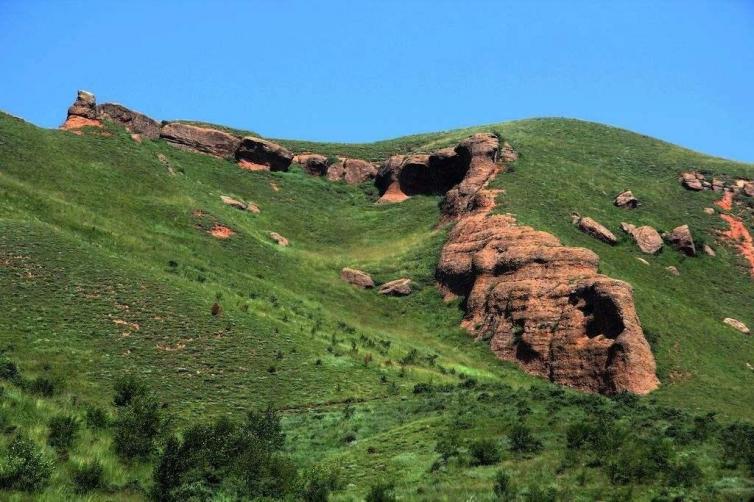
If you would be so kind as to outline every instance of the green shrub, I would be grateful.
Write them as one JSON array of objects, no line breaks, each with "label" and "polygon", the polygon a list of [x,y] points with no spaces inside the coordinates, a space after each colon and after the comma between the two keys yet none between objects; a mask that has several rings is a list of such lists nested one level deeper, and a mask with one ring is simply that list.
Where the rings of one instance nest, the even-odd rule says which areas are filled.
[{"label": "green shrub", "polygon": [[498,499],[504,500],[508,500],[512,498],[514,494],[512,483],[509,474],[502,470],[496,471],[493,487],[493,492]]},{"label": "green shrub", "polygon": [[338,489],[339,485],[339,476],[337,470],[333,468],[326,468],[319,466],[315,466],[305,474],[302,485],[301,498],[308,502],[327,502],[329,494]]},{"label": "green shrub", "polygon": [[394,483],[390,482],[381,482],[371,487],[365,498],[365,502],[394,502],[396,499],[394,492]]},{"label": "green shrub", "polygon": [[538,451],[542,446],[541,442],[536,439],[532,434],[530,429],[525,424],[515,424],[512,428],[509,434],[510,445],[510,449],[515,452],[521,453]]},{"label": "green shrub", "polygon": [[56,389],[56,385],[54,381],[50,378],[46,376],[39,376],[27,384],[28,391],[34,394],[46,397],[50,397],[54,395]]},{"label": "green shrub", "polygon": [[126,459],[145,459],[154,451],[156,439],[163,429],[165,422],[159,403],[150,394],[130,399],[129,404],[120,408],[114,423],[114,436],[113,441],[115,449],[119,456]]},{"label": "green shrub", "polygon": [[54,463],[46,457],[42,449],[38,448],[36,444],[27,438],[19,436],[12,441],[4,455],[3,461],[0,465],[0,488],[28,491],[34,491],[40,489],[46,485],[52,473]]},{"label": "green shrub", "polygon": [[0,379],[7,380],[16,383],[20,377],[20,373],[16,364],[11,360],[4,354],[0,354]]},{"label": "green shrub", "polygon": [[741,422],[736,422],[722,429],[719,434],[722,447],[727,464],[734,466],[740,463],[746,463],[754,475],[754,425]]},{"label": "green shrub", "polygon": [[671,465],[668,472],[668,484],[671,486],[678,486],[689,487],[701,481],[703,476],[703,472],[695,461],[691,458],[687,457],[683,457]]},{"label": "green shrub", "polygon": [[118,379],[114,385],[115,394],[113,400],[113,405],[120,407],[129,405],[133,399],[147,394],[147,386],[135,377],[131,375],[127,375]]},{"label": "green shrub", "polygon": [[59,415],[52,418],[49,423],[48,444],[53,447],[60,450],[66,450],[72,446],[78,434],[79,428],[79,422],[75,417],[64,415]]},{"label": "green shrub", "polygon": [[92,429],[103,429],[109,425],[109,418],[105,410],[101,408],[96,406],[91,405],[86,407],[85,416],[85,420],[88,427]]},{"label": "green shrub", "polygon": [[73,469],[71,477],[75,486],[76,493],[84,493],[104,487],[103,486],[104,470],[102,465],[96,458],[95,460],[76,465]]},{"label": "green shrub", "polygon": [[435,451],[441,456],[442,460],[447,462],[452,457],[458,455],[459,445],[458,437],[455,434],[451,433],[440,438],[436,444]]},{"label": "green shrub", "polygon": [[501,457],[499,449],[496,441],[489,439],[480,439],[473,442],[469,446],[469,453],[472,458],[472,463],[475,465],[492,465],[498,462]]}]

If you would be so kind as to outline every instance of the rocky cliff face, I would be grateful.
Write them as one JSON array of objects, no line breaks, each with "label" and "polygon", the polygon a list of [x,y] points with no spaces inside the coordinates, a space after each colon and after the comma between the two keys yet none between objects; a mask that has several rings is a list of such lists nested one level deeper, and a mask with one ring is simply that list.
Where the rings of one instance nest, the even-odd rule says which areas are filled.
[{"label": "rocky cliff face", "polygon": [[[589,249],[564,247],[555,236],[518,224],[511,215],[488,215],[494,204],[494,193],[485,186],[500,170],[497,138],[491,135],[474,135],[454,150],[469,164],[463,180],[447,192],[442,204],[446,217],[457,221],[442,251],[436,277],[444,293],[466,297],[466,315],[462,325],[479,339],[488,341],[493,352],[502,359],[514,361],[527,371],[550,379],[555,382],[588,391],[609,394],[624,392],[646,394],[660,385],[655,375],[655,361],[641,328],[635,309],[630,285],[597,273],[599,257]],[[509,150],[506,159],[515,158]]]}]

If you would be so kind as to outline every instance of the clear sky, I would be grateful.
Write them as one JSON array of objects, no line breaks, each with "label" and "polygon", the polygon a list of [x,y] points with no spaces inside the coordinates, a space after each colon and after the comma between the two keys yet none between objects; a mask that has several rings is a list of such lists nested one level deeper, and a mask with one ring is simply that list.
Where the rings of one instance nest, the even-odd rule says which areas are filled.
[{"label": "clear sky", "polygon": [[368,141],[408,134],[538,116],[563,116],[598,121],[634,130],[708,153],[754,162],[754,0],[674,1],[408,1],[140,1],[0,0],[0,108],[44,127],[58,126],[79,88],[94,91],[99,102],[116,101],[160,119],[191,118],[254,130],[266,136],[321,140]]}]

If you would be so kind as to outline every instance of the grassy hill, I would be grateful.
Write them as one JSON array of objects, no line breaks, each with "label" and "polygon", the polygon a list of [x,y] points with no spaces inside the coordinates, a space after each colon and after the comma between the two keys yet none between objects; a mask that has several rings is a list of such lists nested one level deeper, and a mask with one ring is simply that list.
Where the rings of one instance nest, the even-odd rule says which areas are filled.
[{"label": "grassy hill", "polygon": [[[96,427],[95,409],[117,424],[125,410],[112,405],[114,384],[128,375],[152,389],[178,438],[192,424],[224,417],[241,421],[249,410],[278,409],[287,439],[283,450],[303,474],[315,467],[338,473],[335,500],[360,500],[374,485],[393,482],[396,495],[405,500],[491,500],[499,470],[507,475],[520,499],[534,500],[651,499],[658,496],[741,500],[754,494],[750,459],[741,445],[754,440],[748,421],[754,420],[753,340],[721,324],[730,315],[754,327],[754,283],[733,248],[714,243],[723,220],[706,212],[716,194],[685,192],[676,179],[680,170],[697,169],[718,175],[754,177],[754,166],[713,158],[616,128],[565,119],[529,120],[358,145],[278,140],[289,149],[380,160],[394,153],[425,152],[453,145],[476,130],[499,131],[521,154],[513,169],[493,182],[503,190],[496,210],[515,213],[520,221],[555,234],[567,244],[588,247],[600,254],[602,272],[633,284],[638,312],[657,359],[662,388],[645,398],[589,396],[557,387],[498,360],[458,328],[462,314],[458,302],[444,303],[434,286],[433,272],[447,228],[438,228],[438,197],[416,197],[398,205],[376,205],[372,185],[353,187],[309,176],[295,166],[290,173],[247,172],[226,161],[178,150],[160,141],[137,143],[114,125],[82,134],[42,129],[0,113],[0,350],[18,374],[1,374],[0,445],[7,453],[15,437],[28,436],[53,467],[51,481],[35,492],[7,491],[13,499],[139,500],[148,498],[164,441],[158,438],[153,456],[126,460],[114,450],[114,426]],[[569,222],[572,211],[591,216],[616,231],[621,220],[667,230],[687,222],[697,239],[714,245],[718,257],[685,258],[668,248],[657,257],[642,256],[628,239],[611,248],[582,234]],[[368,270],[378,283],[405,276],[415,280],[417,292],[405,298],[390,298],[346,285],[337,275],[344,265]],[[49,445],[51,418],[73,415],[80,423],[75,441],[64,449]],[[96,459],[102,464],[104,484],[88,494],[76,494],[73,480],[82,463]],[[614,195],[630,187],[643,203],[638,210],[626,212],[611,205]],[[223,205],[221,194],[255,202],[262,211],[256,215]],[[230,239],[215,239],[208,231],[217,223],[233,229]],[[268,236],[274,230],[290,240],[290,247],[278,247]],[[9,453],[0,468],[0,486],[12,470]],[[737,209],[752,229],[752,215],[746,207]],[[680,269],[677,278],[664,269],[670,264]],[[228,490],[216,500],[234,499]]]}]

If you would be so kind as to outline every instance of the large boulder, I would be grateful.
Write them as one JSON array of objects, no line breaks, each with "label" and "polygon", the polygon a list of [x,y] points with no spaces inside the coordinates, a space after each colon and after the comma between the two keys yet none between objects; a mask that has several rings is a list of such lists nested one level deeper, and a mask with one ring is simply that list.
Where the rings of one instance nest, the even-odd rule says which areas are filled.
[{"label": "large boulder", "polygon": [[241,163],[246,163],[264,168],[271,171],[287,171],[293,159],[293,154],[288,150],[280,145],[261,138],[251,136],[247,136],[241,139],[240,144],[235,152],[236,159]]},{"label": "large boulder", "polygon": [[645,394],[658,387],[653,355],[642,331],[635,309],[630,284],[597,274],[599,257],[588,249],[563,246],[554,235],[515,223],[513,216],[472,213],[461,218],[452,229],[442,250],[436,276],[444,293],[466,297],[463,326],[480,340],[489,340],[490,348],[499,358],[515,362],[528,372],[543,376],[555,382],[588,391],[609,394],[624,392]]},{"label": "large boulder", "polygon": [[378,171],[377,167],[372,163],[359,159],[344,158],[328,166],[327,171],[327,178],[332,181],[344,181],[348,184],[354,185],[362,183],[369,180],[374,179]]},{"label": "large boulder", "polygon": [[688,256],[696,256],[696,251],[691,232],[687,224],[675,228],[669,233],[663,235],[666,239],[674,248]]},{"label": "large boulder", "polygon": [[348,283],[361,288],[368,289],[374,287],[374,282],[370,275],[360,270],[346,267],[341,270],[340,275],[341,279]]},{"label": "large boulder", "polygon": [[408,295],[412,292],[411,287],[411,280],[407,278],[402,278],[387,282],[381,285],[378,290],[380,294],[392,296],[404,296]]},{"label": "large boulder", "polygon": [[630,190],[626,190],[617,195],[614,201],[614,205],[618,207],[629,209],[634,209],[639,205],[639,201],[633,194]]},{"label": "large boulder", "polygon": [[659,252],[663,245],[663,240],[659,233],[652,226],[645,226],[637,227],[628,223],[621,223],[621,227],[636,243],[642,252],[649,254],[655,254]]},{"label": "large boulder", "polygon": [[163,124],[159,135],[170,144],[178,148],[228,159],[233,157],[241,142],[240,138],[227,132],[211,128],[176,122]]},{"label": "large boulder", "polygon": [[324,176],[328,171],[328,158],[323,155],[308,153],[306,154],[299,154],[293,157],[292,162],[296,163],[302,166],[303,168],[308,174],[316,176]]},{"label": "large boulder", "polygon": [[160,131],[161,127],[159,122],[141,113],[129,109],[121,105],[113,103],[107,103],[97,106],[98,116],[102,119],[106,119],[121,124],[130,132],[152,140],[160,138]]},{"label": "large boulder", "polygon": [[98,118],[95,95],[85,90],[78,90],[76,101],[68,108],[67,117],[61,128],[67,130],[76,130],[86,126],[95,127],[101,127],[101,122]]},{"label": "large boulder", "polygon": [[617,244],[617,238],[610,230],[593,219],[588,217],[579,217],[575,215],[574,220],[580,230],[589,235],[608,244],[613,245]]}]

